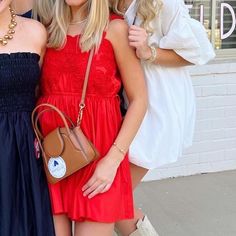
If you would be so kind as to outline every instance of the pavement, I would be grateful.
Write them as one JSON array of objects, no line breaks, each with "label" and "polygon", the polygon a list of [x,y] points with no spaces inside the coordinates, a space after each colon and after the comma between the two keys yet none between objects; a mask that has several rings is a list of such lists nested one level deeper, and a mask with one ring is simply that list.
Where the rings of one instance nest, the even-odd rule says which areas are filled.
[{"label": "pavement", "polygon": [[136,206],[143,209],[143,210],[148,216],[160,236],[236,236],[236,171],[227,171],[225,172],[215,173],[184,177],[141,183],[135,192]]}]

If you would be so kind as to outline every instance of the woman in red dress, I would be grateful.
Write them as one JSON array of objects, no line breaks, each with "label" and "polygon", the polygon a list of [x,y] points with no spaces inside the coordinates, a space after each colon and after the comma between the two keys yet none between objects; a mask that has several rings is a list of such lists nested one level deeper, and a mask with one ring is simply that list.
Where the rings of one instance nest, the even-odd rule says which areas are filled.
[{"label": "woman in red dress", "polygon": [[[49,46],[46,52],[42,70],[41,91],[41,96],[38,103],[50,103],[59,108],[75,122],[77,118],[86,68],[90,49],[95,46],[96,52],[93,58],[86,96],[84,113],[81,126],[83,131],[94,144],[100,153],[100,158],[74,174],[54,185],[49,184],[55,227],[57,236],[71,236],[71,221],[75,221],[75,235],[84,236],[100,236],[112,235],[114,222],[124,219],[129,219],[133,217],[133,202],[129,163],[127,154],[128,148],[137,131],[144,116],[147,102],[144,78],[140,64],[128,42],[128,27],[124,21],[114,16],[110,17],[108,0],[56,0],[53,15],[55,16],[48,28],[49,34]],[[45,135],[63,123],[56,114],[50,112],[43,115],[41,121],[42,130]],[[123,122],[120,110],[120,102],[118,94],[122,82],[129,100],[129,107]]]}]

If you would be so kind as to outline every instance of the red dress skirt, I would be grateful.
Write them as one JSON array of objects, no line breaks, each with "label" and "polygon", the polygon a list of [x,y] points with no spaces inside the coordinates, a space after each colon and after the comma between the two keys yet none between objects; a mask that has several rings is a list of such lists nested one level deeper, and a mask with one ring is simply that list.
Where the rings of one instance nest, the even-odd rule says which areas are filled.
[{"label": "red dress skirt", "polygon": [[[122,117],[120,111],[120,101],[118,95],[121,86],[121,82],[111,42],[103,36],[99,51],[95,55],[93,59],[86,97],[85,103],[86,105],[81,126],[84,132],[87,136],[94,144],[99,151],[101,155],[100,159],[92,163],[65,179],[56,184],[49,184],[53,214],[66,214],[71,220],[80,221],[115,222],[124,219],[128,219],[133,217],[133,206],[132,189],[128,157],[127,155],[120,165],[113,183],[109,191],[105,193],[97,195],[91,199],[82,195],[82,188],[92,175],[96,167],[99,160],[104,157],[112,145],[118,133],[122,123]],[[41,90],[42,94],[37,104],[46,103],[53,104],[64,112],[75,122],[76,122],[88,57],[88,53],[82,53],[78,45],[79,36],[68,36],[65,47],[61,50],[47,49],[42,70]],[[54,112],[48,112],[43,115],[40,122],[43,132],[45,135],[63,123]]]}]

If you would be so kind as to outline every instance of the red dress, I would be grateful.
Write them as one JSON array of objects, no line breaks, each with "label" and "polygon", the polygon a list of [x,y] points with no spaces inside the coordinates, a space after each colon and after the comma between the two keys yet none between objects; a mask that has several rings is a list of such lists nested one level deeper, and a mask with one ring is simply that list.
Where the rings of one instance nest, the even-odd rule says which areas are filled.
[{"label": "red dress", "polygon": [[[128,157],[127,155],[119,167],[114,181],[109,191],[98,195],[91,199],[83,196],[81,191],[82,187],[92,175],[99,160],[94,162],[67,178],[54,185],[49,184],[53,214],[65,214],[71,219],[77,221],[83,221],[87,220],[101,222],[115,222],[122,219],[133,218],[133,205],[132,190],[130,172]],[[105,38],[104,34],[99,51],[93,58],[85,103],[86,105],[81,126],[84,132],[87,136],[95,145],[101,154],[101,159],[105,156],[115,140],[121,126],[122,118],[120,111],[120,101],[118,95],[121,86],[121,82],[111,42]],[[76,122],[81,94],[88,57],[88,53],[82,53],[78,45],[79,36],[68,36],[65,47],[61,50],[47,49],[42,70],[42,75],[41,86],[42,94],[38,103],[49,103],[54,105],[71,117],[74,122]],[[59,117],[52,112],[43,114],[41,121],[41,126],[44,134],[48,133],[62,123]]]}]

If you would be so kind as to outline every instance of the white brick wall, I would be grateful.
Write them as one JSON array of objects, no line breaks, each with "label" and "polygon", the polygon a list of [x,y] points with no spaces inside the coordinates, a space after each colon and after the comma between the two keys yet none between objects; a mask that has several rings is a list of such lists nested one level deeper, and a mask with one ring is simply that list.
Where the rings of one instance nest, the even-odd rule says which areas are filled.
[{"label": "white brick wall", "polygon": [[148,180],[161,179],[171,177],[184,176],[202,173],[213,172],[236,169],[236,61],[217,61],[211,64],[199,67],[194,67],[190,68],[190,72],[191,72],[197,100],[197,117],[195,135],[193,145],[192,147],[185,151],[184,155],[175,163],[149,172],[145,179]]}]

